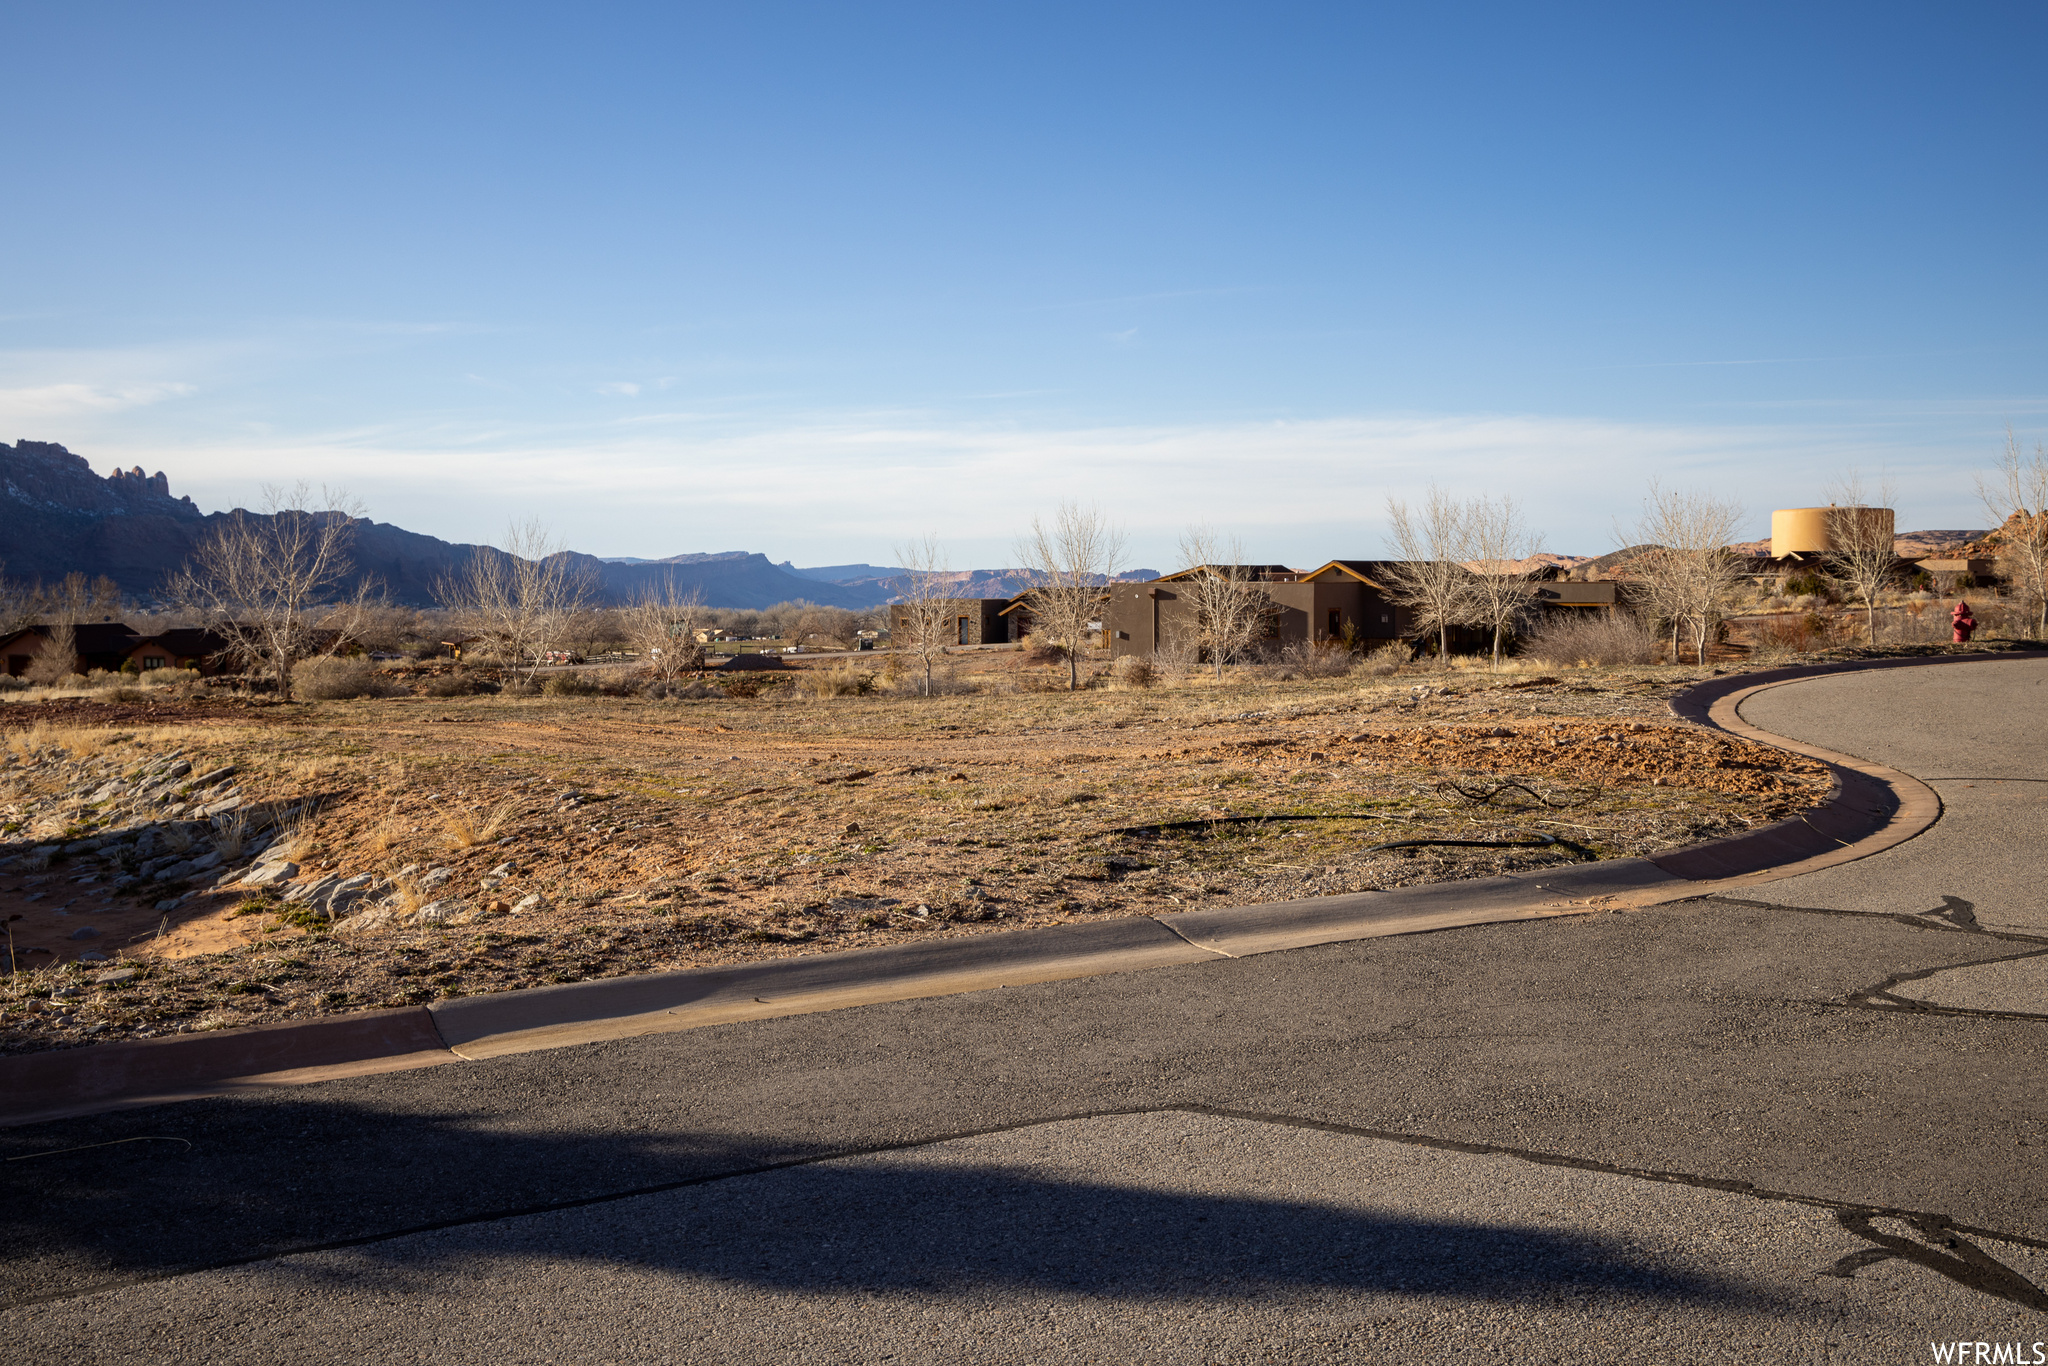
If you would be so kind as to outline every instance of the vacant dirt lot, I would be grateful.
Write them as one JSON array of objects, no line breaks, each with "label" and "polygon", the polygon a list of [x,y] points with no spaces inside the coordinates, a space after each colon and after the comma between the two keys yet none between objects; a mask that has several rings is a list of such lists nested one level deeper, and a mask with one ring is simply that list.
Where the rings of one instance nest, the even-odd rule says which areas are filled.
[{"label": "vacant dirt lot", "polygon": [[[195,775],[230,765],[245,811],[284,811],[296,882],[369,874],[383,899],[352,907],[338,925],[267,890],[213,886],[219,867],[183,883],[115,887],[139,866],[130,846],[0,864],[0,896],[22,969],[0,993],[0,1047],[11,1051],[429,1000],[448,995],[1116,915],[1151,914],[1491,874],[1559,862],[1650,853],[1775,820],[1824,798],[1829,780],[1818,764],[1674,723],[1665,701],[1700,670],[1646,669],[1547,676],[1458,672],[1108,691],[804,698],[774,686],[755,699],[404,698],[296,705],[224,700],[0,708],[14,762],[0,773],[9,854],[136,827],[119,802],[88,800],[175,751]],[[1507,847],[1414,844],[1426,840],[1492,841]]]}]

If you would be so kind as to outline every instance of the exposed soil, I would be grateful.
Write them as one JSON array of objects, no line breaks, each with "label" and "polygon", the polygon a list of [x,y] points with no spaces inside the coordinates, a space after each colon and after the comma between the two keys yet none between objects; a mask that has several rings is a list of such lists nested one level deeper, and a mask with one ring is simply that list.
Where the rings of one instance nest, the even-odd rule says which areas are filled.
[{"label": "exposed soil", "polygon": [[[1281,682],[1255,679],[1147,690],[796,699],[787,688],[754,699],[408,698],[317,704],[51,704],[0,711],[10,744],[42,760],[0,772],[0,817],[17,826],[3,855],[112,829],[131,842],[142,818],[78,800],[78,764],[130,772],[176,748],[196,770],[230,764],[252,810],[319,807],[289,838],[301,877],[407,873],[379,916],[330,922],[265,892],[196,881],[134,897],[104,890],[133,852],[57,854],[44,869],[0,863],[0,914],[12,914],[22,969],[0,991],[0,1050],[17,1051],[425,1001],[444,996],[1049,924],[1397,886],[1664,850],[1776,820],[1826,797],[1826,769],[1800,757],[1672,722],[1666,699],[1704,671],[1660,668],[1537,676],[1457,671]],[[420,900],[406,880],[440,867],[462,914],[449,924],[407,923]],[[1507,848],[1412,845],[1431,838],[1500,841]],[[512,914],[529,892],[545,903]],[[185,899],[157,911],[166,889]]]}]

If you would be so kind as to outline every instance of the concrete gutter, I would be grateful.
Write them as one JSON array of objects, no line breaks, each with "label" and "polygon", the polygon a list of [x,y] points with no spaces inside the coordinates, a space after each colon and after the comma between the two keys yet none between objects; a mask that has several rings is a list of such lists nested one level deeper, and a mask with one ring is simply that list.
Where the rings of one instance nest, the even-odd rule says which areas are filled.
[{"label": "concrete gutter", "polygon": [[1899,771],[1764,732],[1739,717],[1741,703],[1760,691],[1816,677],[1862,669],[1964,664],[2015,658],[2010,654],[1829,664],[1735,676],[1694,687],[1673,702],[1673,712],[1687,720],[1821,760],[1833,769],[1837,787],[1826,805],[1761,829],[1646,859],[1622,859],[1501,877],[1252,906],[1095,922],[808,956],[733,967],[641,975],[438,1001],[427,1007],[0,1058],[0,1124],[15,1125],[115,1108],[467,1060],[721,1024],[1257,954],[1337,942],[1645,906],[1728,891],[1880,853],[1932,826],[1942,809],[1932,789]]}]

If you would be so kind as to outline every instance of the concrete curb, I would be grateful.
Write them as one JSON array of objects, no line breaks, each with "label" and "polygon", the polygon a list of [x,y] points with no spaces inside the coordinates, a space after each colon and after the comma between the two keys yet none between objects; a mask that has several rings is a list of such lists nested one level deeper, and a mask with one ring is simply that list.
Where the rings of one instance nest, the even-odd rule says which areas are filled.
[{"label": "concrete curb", "polygon": [[431,1065],[451,1059],[425,1008],[413,1007],[172,1037],[36,1053],[0,1059],[1,1123],[9,1126],[251,1088],[293,1084]]},{"label": "concrete curb", "polygon": [[1940,800],[1928,786],[1896,770],[1763,732],[1739,717],[1740,704],[1759,691],[1808,679],[1864,669],[1981,663],[2039,657],[2030,653],[1849,662],[1739,675],[1690,689],[1671,704],[1680,718],[1823,760],[1836,772],[1837,788],[1823,807],[1755,831],[1645,859],[1624,859],[1466,882],[983,935],[718,968],[634,976],[439,1001],[429,1006],[0,1059],[0,1125],[13,1125],[184,1098],[446,1063],[704,1026],[1264,953],[1336,942],[1660,904],[1795,875],[1878,853],[1915,836],[1940,818]]}]

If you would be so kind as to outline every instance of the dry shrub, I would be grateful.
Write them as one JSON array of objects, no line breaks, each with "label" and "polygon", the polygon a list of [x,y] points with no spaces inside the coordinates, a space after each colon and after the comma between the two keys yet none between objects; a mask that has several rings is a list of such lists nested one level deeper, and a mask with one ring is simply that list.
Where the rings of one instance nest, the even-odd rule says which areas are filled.
[{"label": "dry shrub", "polygon": [[1340,644],[1294,641],[1273,652],[1269,657],[1268,669],[1272,677],[1285,681],[1301,678],[1313,679],[1341,677],[1348,673],[1357,661],[1354,656]]},{"label": "dry shrub", "polygon": [[1157,679],[1157,671],[1152,661],[1144,656],[1128,655],[1116,659],[1112,665],[1112,675],[1117,686],[1124,689],[1139,690],[1150,688]]},{"label": "dry shrub", "polygon": [[1178,683],[1184,681],[1200,667],[1200,645],[1190,637],[1175,634],[1162,641],[1151,656],[1156,677],[1166,683]]},{"label": "dry shrub", "polygon": [[1648,665],[1656,660],[1657,640],[1640,620],[1625,612],[1598,612],[1581,615],[1560,614],[1544,622],[1528,642],[1525,655],[1557,667],[1579,666]]},{"label": "dry shrub", "polygon": [[1067,647],[1059,643],[1043,641],[1036,638],[1029,638],[1024,642],[1026,659],[1026,663],[1035,665],[1058,664],[1065,664],[1069,658],[1070,652]]},{"label": "dry shrub", "polygon": [[167,667],[142,671],[134,681],[144,688],[162,688],[169,687],[188,688],[203,681],[201,674],[196,670]]},{"label": "dry shrub", "polygon": [[[935,671],[928,684],[920,669],[915,672],[904,672],[893,684],[879,685],[874,689],[877,693],[900,697],[945,696],[961,696],[974,694],[979,691],[974,681],[946,672]],[[1064,677],[1059,680],[1059,688],[1065,689]]]},{"label": "dry shrub", "polygon": [[447,698],[474,695],[478,690],[477,679],[465,672],[456,672],[430,677],[420,690],[426,697]]},{"label": "dry shrub", "polygon": [[1411,647],[1404,642],[1390,641],[1354,663],[1349,672],[1352,677],[1369,678],[1387,677],[1397,673],[1410,661]]},{"label": "dry shrub", "polygon": [[379,677],[368,659],[322,656],[306,660],[297,666],[293,675],[293,691],[306,700],[338,700],[387,695],[391,685],[387,680]]},{"label": "dry shrub", "polygon": [[874,674],[856,668],[849,664],[842,664],[828,670],[807,670],[795,679],[795,687],[802,694],[818,699],[846,696],[861,696],[870,694],[875,690],[876,680]]},{"label": "dry shrub", "polygon": [[600,684],[584,675],[575,673],[563,673],[550,676],[541,686],[542,693],[549,697],[589,697],[598,695],[601,691]]},{"label": "dry shrub", "polygon": [[1802,654],[1829,647],[1837,643],[1836,625],[1830,618],[1809,612],[1794,616],[1778,616],[1759,624],[1756,631],[1759,648],[1765,653],[1784,654]]},{"label": "dry shrub", "polygon": [[67,642],[53,638],[31,660],[22,676],[32,685],[45,686],[72,686],[74,682],[83,682],[82,678],[72,672],[71,665],[73,661],[72,646]]}]

